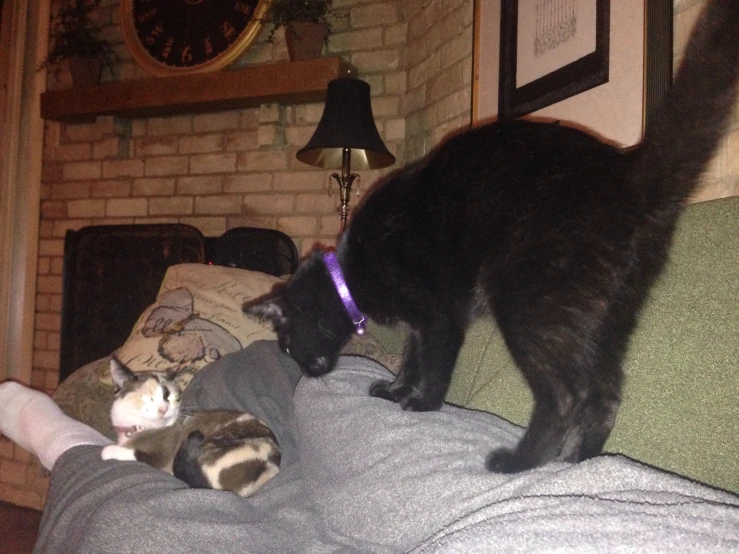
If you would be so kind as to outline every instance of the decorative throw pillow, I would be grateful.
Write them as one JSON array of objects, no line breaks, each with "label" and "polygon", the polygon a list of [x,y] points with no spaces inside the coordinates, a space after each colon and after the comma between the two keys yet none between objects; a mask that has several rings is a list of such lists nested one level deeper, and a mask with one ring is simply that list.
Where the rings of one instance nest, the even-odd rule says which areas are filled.
[{"label": "decorative throw pillow", "polygon": [[[148,307],[140,317],[126,343],[116,351],[116,356],[134,371],[171,370],[176,372],[178,384],[184,389],[199,369],[228,353],[236,351],[257,340],[275,340],[276,336],[270,326],[244,314],[241,308],[244,302],[268,293],[276,283],[283,282],[280,278],[257,272],[221,266],[200,264],[182,264],[168,268],[155,303]],[[110,384],[109,369],[102,371],[101,380]]]}]

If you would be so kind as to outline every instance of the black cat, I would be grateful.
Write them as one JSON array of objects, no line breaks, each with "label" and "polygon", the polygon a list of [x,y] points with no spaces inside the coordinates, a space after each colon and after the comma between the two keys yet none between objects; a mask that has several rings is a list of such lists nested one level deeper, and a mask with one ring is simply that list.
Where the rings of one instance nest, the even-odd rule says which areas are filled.
[{"label": "black cat", "polygon": [[[533,391],[536,404],[527,432],[514,451],[494,451],[486,462],[492,471],[515,472],[556,460],[574,462],[599,454],[614,424],[619,403],[622,377],[621,364],[639,309],[665,263],[676,220],[727,128],[739,87],[739,0],[711,1],[689,44],[684,62],[663,108],[646,131],[644,144],[627,154],[583,132],[560,125],[521,121],[499,122],[469,130],[448,140],[421,160],[404,167],[380,182],[361,204],[338,246],[338,286],[328,272],[333,262],[318,251],[303,263],[289,284],[244,309],[272,320],[283,348],[313,377],[332,371],[341,348],[355,330],[362,331],[361,312],[381,323],[406,322],[411,329],[400,372],[394,382],[375,382],[369,394],[397,402],[406,410],[435,410],[442,404],[467,326],[479,314],[492,313],[512,355]],[[340,296],[342,277],[347,290]]]}]

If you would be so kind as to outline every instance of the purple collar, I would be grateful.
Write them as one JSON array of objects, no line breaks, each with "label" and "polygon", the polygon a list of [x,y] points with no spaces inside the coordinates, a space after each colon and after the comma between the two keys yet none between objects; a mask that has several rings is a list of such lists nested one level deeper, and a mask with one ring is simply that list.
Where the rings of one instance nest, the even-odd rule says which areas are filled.
[{"label": "purple collar", "polygon": [[366,317],[361,313],[353,299],[346,283],[342,272],[337,260],[334,252],[326,252],[323,256],[324,262],[328,270],[335,287],[341,299],[344,306],[354,325],[356,334],[361,336],[365,333],[367,321]]}]

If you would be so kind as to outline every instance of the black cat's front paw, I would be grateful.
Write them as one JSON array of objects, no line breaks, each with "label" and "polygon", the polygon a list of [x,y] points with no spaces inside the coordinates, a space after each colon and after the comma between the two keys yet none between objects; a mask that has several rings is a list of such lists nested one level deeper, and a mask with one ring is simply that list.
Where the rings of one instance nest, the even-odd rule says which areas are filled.
[{"label": "black cat's front paw", "polygon": [[384,399],[399,404],[403,410],[414,411],[432,411],[437,410],[441,407],[442,401],[435,401],[427,398],[417,393],[414,393],[412,389],[404,387],[399,387],[393,382],[385,380],[380,380],[373,383],[370,387],[369,392],[370,396]]},{"label": "black cat's front paw", "polygon": [[370,396],[379,398],[397,403],[399,399],[397,395],[397,389],[393,390],[392,386],[393,382],[386,380],[378,380],[371,384],[369,391]]},{"label": "black cat's front paw", "polygon": [[405,399],[400,400],[400,404],[403,409],[409,411],[422,412],[439,410],[442,403],[431,401],[427,398],[408,395]]},{"label": "black cat's front paw", "polygon": [[488,470],[492,472],[506,474],[514,473],[528,469],[516,456],[514,451],[506,449],[496,449],[489,454],[486,460],[485,465]]}]

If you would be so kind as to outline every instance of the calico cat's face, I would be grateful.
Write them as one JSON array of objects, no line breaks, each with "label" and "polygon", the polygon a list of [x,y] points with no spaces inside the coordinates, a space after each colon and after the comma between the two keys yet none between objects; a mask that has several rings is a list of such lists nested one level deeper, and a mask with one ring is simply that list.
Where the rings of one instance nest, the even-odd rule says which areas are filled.
[{"label": "calico cat's face", "polygon": [[315,252],[312,257],[303,263],[288,284],[277,289],[270,294],[244,306],[244,311],[270,322],[278,336],[280,347],[296,361],[306,375],[316,377],[330,372],[336,364],[340,350],[350,337],[354,330],[352,323],[345,310],[332,283],[324,264],[320,252]]},{"label": "calico cat's face", "polygon": [[163,427],[173,424],[178,418],[181,399],[181,392],[174,382],[171,374],[164,372],[153,372],[135,373],[114,358],[111,361],[111,375],[115,388],[115,397],[111,410],[111,420],[114,427],[138,430]]}]

